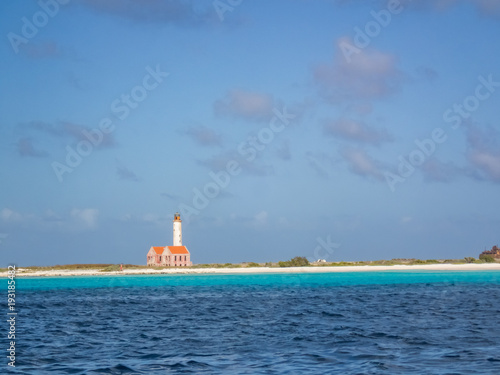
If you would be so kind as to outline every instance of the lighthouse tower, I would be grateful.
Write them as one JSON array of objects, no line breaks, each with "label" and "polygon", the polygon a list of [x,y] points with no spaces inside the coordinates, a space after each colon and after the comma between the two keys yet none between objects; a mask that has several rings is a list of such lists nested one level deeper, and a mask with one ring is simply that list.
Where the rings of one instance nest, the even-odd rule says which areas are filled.
[{"label": "lighthouse tower", "polygon": [[174,215],[173,226],[173,246],[182,246],[182,222],[180,218],[180,215],[177,211]]}]

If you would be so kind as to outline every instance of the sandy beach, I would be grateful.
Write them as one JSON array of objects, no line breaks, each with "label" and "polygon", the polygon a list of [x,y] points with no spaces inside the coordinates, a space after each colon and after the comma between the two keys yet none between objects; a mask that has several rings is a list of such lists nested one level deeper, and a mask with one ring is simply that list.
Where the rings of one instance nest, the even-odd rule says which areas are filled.
[{"label": "sandy beach", "polygon": [[[190,268],[148,269],[144,268],[140,269],[124,269],[123,271],[105,272],[101,272],[97,269],[81,270],[55,270],[31,271],[28,269],[19,268],[15,277],[59,277],[78,276],[143,275],[178,274],[248,274],[271,273],[307,273],[342,272],[361,272],[394,271],[411,271],[416,270],[439,271],[483,271],[500,270],[500,263],[485,263],[483,264],[447,264],[413,265],[375,266],[325,266],[291,267],[278,268],[262,267],[240,268]],[[0,273],[0,277],[7,277],[7,271]]]}]

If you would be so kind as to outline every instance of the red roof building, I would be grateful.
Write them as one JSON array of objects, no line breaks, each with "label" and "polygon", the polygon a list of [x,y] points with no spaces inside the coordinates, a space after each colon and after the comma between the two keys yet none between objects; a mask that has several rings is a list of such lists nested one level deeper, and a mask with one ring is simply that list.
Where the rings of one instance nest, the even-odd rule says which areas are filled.
[{"label": "red roof building", "polygon": [[190,253],[186,247],[182,245],[182,236],[180,214],[176,213],[174,216],[174,229],[173,233],[174,237],[174,246],[152,246],[147,253],[147,265],[152,266],[163,267],[167,266],[172,267],[183,267],[192,266],[192,263],[190,259]]},{"label": "red roof building", "polygon": [[154,246],[150,248],[147,254],[147,266],[167,267],[165,266],[174,267],[183,267],[192,266],[192,263],[190,259],[190,253],[185,246],[172,246],[158,247]]}]

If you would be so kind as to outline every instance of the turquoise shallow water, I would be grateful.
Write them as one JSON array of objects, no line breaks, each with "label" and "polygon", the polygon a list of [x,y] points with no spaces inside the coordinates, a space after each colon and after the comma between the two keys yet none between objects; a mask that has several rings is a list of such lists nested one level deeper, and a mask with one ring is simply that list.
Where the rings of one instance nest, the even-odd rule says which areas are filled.
[{"label": "turquoise shallow water", "polygon": [[58,277],[48,278],[18,278],[18,289],[40,289],[94,288],[117,287],[144,287],[167,286],[195,286],[238,285],[272,286],[285,285],[300,285],[312,287],[316,286],[371,285],[410,283],[500,283],[500,271],[392,271],[383,272],[340,272],[336,273],[258,274],[231,274],[167,275],[149,276],[145,275],[129,276]]},{"label": "turquoise shallow water", "polygon": [[13,371],[0,364],[6,371],[23,374],[479,374],[500,374],[500,327],[500,272],[468,272],[390,271],[374,272],[307,274],[201,275],[123,276],[17,279],[17,367]]}]

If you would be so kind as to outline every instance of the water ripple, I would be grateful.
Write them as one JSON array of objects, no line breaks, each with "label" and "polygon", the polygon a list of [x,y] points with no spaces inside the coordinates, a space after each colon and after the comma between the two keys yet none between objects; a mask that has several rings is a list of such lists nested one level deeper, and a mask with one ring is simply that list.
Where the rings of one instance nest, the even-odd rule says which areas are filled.
[{"label": "water ripple", "polygon": [[18,366],[13,373],[98,374],[332,374],[500,374],[500,329],[497,322],[500,309],[500,286],[496,284],[449,283],[372,285],[323,285],[317,280],[312,284],[243,285],[235,284],[204,286],[174,285],[36,290],[22,290],[17,301],[21,311],[19,315]]}]

